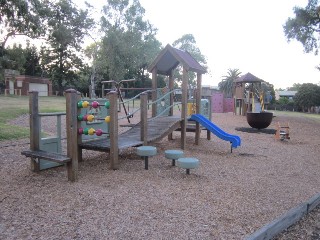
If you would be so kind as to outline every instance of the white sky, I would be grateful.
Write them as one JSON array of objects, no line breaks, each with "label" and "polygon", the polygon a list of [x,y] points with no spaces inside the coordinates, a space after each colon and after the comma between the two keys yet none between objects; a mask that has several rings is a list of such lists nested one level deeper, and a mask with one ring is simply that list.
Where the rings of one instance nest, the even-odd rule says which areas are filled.
[{"label": "white sky", "polygon": [[320,72],[314,67],[320,64],[320,57],[310,53],[304,53],[302,44],[294,40],[288,43],[283,32],[283,26],[289,16],[293,16],[293,6],[305,7],[309,0],[241,0],[217,1],[199,0],[195,1],[187,0],[164,0],[158,1],[140,0],[141,5],[146,9],[146,17],[158,30],[157,38],[163,45],[170,44],[185,34],[193,34],[200,50],[206,56],[211,73],[203,76],[203,84],[217,86],[223,76],[227,74],[228,69],[238,69],[244,74],[249,72],[260,78],[273,84],[277,88],[284,88],[289,87],[296,83],[320,83]]}]

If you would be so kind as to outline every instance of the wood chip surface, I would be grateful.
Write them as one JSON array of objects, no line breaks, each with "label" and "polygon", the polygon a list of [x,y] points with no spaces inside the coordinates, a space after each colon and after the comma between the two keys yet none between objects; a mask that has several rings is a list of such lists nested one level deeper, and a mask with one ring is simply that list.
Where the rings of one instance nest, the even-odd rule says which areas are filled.
[{"label": "wood chip surface", "polygon": [[[171,165],[171,160],[165,158],[164,151],[168,149],[180,149],[180,132],[174,132],[171,142],[166,137],[155,145],[159,154],[149,159],[149,170],[144,170],[144,162],[135,152],[134,147],[120,152],[120,169],[115,171],[108,169],[108,154],[99,152],[84,151],[84,161],[79,164],[79,179],[76,183],[68,182],[66,168],[60,167],[36,173],[30,171],[30,160],[19,153],[29,149],[29,139],[14,141],[0,142],[0,239],[181,239],[243,239],[274,219],[282,215],[292,208],[309,199],[320,191],[320,123],[307,118],[276,116],[268,129],[275,129],[275,122],[289,122],[291,139],[286,141],[275,140],[273,134],[236,131],[237,127],[249,127],[244,116],[236,116],[231,113],[213,113],[212,122],[227,132],[241,137],[242,145],[230,152],[230,143],[212,135],[210,142],[206,138],[206,131],[202,131],[199,145],[194,144],[194,133],[187,133],[187,146],[184,151],[185,157],[197,157],[200,161],[200,168],[192,170],[190,175],[186,175],[185,170]],[[299,230],[287,229],[292,235],[282,235],[277,239],[318,239],[320,226],[319,220],[297,225]],[[12,124],[28,126],[29,116],[25,115],[12,121]],[[50,117],[43,124],[44,130],[49,133],[54,131],[55,127]],[[315,210],[313,215],[319,217],[319,210]]]}]

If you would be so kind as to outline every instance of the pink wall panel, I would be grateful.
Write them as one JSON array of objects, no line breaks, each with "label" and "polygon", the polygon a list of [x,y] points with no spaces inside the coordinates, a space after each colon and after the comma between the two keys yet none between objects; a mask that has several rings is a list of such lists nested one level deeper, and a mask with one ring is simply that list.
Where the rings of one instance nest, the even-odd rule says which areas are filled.
[{"label": "pink wall panel", "polygon": [[224,101],[223,98],[223,94],[219,93],[216,93],[212,95],[212,112],[217,113],[222,113],[223,111],[223,105]]},{"label": "pink wall panel", "polygon": [[223,111],[226,112],[233,112],[234,110],[234,99],[232,98],[226,98],[225,97],[224,102],[223,108],[224,107]]},{"label": "pink wall panel", "polygon": [[224,98],[223,94],[221,93],[214,93],[212,96],[212,112],[215,113],[232,112],[233,112],[234,105],[233,98]]}]

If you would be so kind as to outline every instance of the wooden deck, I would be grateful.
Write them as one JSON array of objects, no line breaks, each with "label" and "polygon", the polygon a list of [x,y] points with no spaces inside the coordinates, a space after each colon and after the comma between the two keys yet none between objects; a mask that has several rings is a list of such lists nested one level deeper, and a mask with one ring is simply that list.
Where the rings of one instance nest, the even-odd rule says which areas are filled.
[{"label": "wooden deck", "polygon": [[[160,117],[148,119],[147,124],[147,144],[152,143],[158,141],[167,136],[181,126],[181,117],[168,116],[170,117]],[[143,145],[143,141],[141,141],[140,136],[141,127],[140,129],[140,122],[139,124],[134,125],[131,129],[123,133],[118,136],[118,146],[119,150],[126,148],[139,146]],[[80,143],[80,148],[84,149],[110,152],[110,138],[102,138],[95,140],[91,140],[87,142]]]}]

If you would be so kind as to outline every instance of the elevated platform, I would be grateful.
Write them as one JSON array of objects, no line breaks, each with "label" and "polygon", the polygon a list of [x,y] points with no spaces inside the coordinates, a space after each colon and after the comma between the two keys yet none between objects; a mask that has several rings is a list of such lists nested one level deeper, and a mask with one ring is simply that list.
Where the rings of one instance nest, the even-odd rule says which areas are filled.
[{"label": "elevated platform", "polygon": [[[177,129],[181,127],[181,117],[170,116],[168,117],[160,117],[148,119],[147,124],[147,144],[152,143],[158,141],[167,136],[171,133]],[[119,150],[131,147],[135,147],[143,145],[143,141],[141,141],[140,136],[141,128],[139,123],[134,125],[131,129],[119,135],[118,140],[118,146]],[[80,144],[80,148],[85,149],[99,151],[110,152],[110,138],[99,138],[99,139],[87,141]]]}]

